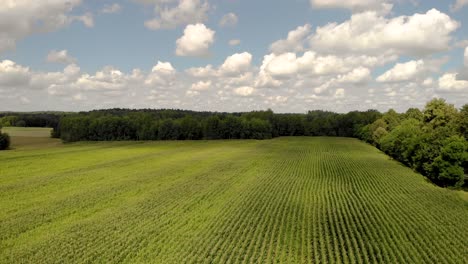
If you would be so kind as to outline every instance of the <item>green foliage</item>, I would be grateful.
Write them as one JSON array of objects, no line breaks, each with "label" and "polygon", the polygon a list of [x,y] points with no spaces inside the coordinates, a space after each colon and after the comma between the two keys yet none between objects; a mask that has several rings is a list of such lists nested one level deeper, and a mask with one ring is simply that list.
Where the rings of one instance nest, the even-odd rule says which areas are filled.
[{"label": "green foliage", "polygon": [[409,108],[403,116],[403,119],[414,119],[419,121],[423,121],[424,117],[422,112],[417,108]]},{"label": "green foliage", "polygon": [[1,118],[0,119],[0,124],[5,127],[14,126],[16,126],[16,122],[18,121],[18,117],[16,116],[5,116]]},{"label": "green foliage", "polygon": [[468,161],[468,146],[467,141],[463,138],[459,136],[453,136],[445,140],[445,141],[439,155],[435,158],[433,163],[431,164],[430,173],[431,178],[448,185],[454,185],[459,187],[463,185],[464,181],[464,175],[463,164]]},{"label": "green foliage", "polygon": [[10,138],[8,134],[6,133],[2,133],[0,130],[0,150],[5,150],[9,148],[11,141],[10,143]]},{"label": "green foliage", "polygon": [[468,104],[466,104],[461,108],[458,121],[459,127],[459,131],[462,136],[464,136],[468,141]]},{"label": "green foliage", "polygon": [[457,109],[451,104],[447,104],[444,99],[434,99],[427,103],[425,108],[423,112],[424,122],[429,126],[435,129],[439,127],[446,126],[453,126],[456,119],[457,113]]},{"label": "green foliage", "polygon": [[464,177],[467,170],[467,143],[466,138],[467,106],[463,107],[459,113],[453,105],[448,104],[442,99],[433,99],[426,106],[422,113],[417,109],[410,109],[402,116],[393,111],[386,112],[382,118],[367,126],[361,128],[359,138],[375,145],[394,158],[420,172],[439,185],[448,186],[462,186]]}]

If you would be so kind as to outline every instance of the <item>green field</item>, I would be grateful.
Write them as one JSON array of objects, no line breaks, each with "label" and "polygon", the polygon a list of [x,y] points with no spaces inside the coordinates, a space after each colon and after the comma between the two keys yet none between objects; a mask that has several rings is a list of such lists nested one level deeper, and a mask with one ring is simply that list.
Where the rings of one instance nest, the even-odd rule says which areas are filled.
[{"label": "green field", "polygon": [[303,137],[256,141],[113,142],[62,144],[52,144],[47,148],[28,149],[22,148],[0,153],[0,263],[273,263],[467,263],[468,239],[468,202],[464,193],[436,187],[414,172],[394,161],[376,149],[355,139],[343,138],[307,138]]}]

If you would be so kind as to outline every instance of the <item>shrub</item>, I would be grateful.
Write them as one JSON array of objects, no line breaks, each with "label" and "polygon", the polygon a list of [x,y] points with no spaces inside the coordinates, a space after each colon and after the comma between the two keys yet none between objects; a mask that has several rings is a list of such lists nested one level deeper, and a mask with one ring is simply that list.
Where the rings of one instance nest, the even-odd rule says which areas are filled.
[{"label": "shrub", "polygon": [[8,134],[4,133],[0,133],[0,150],[4,150],[9,148],[10,144],[10,138]]}]

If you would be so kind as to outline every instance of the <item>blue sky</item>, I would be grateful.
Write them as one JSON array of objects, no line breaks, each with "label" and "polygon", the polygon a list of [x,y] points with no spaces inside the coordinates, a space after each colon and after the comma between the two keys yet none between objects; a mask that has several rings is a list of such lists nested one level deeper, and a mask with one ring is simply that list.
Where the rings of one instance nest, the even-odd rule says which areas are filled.
[{"label": "blue sky", "polygon": [[[114,107],[151,108],[181,108],[199,110],[244,111],[270,108],[279,112],[304,112],[311,109],[324,109],[342,112],[375,108],[383,111],[392,108],[402,111],[410,107],[421,107],[433,97],[441,97],[458,106],[468,102],[468,52],[464,52],[468,44],[468,1],[366,0],[343,1],[333,0],[251,1],[229,0],[129,0],[125,1],[99,0],[38,1],[35,5],[26,0],[8,0],[0,5],[0,110],[20,111],[37,110],[85,110]],[[231,18],[224,26],[221,22],[224,16]],[[239,40],[238,45],[229,45],[231,40]],[[298,36],[287,40],[288,34]]]}]

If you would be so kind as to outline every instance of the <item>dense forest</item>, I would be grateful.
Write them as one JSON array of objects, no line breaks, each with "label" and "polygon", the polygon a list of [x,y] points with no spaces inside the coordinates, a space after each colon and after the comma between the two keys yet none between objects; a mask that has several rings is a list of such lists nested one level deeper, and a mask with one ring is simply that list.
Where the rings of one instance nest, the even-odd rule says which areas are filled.
[{"label": "dense forest", "polygon": [[432,99],[422,111],[415,108],[408,109],[405,113],[398,113],[392,109],[382,114],[376,110],[354,111],[344,114],[318,110],[310,111],[305,114],[278,114],[270,110],[239,113],[198,112],[194,111],[162,109],[158,110],[150,109],[112,109],[75,113],[0,113],[0,126],[53,127],[52,136],[67,142],[84,141],[147,140],[189,140],[212,139],[268,139],[281,136],[337,136],[358,138],[372,144],[397,160],[425,175],[435,183],[445,186],[462,186],[468,169],[468,104],[459,109],[441,99]]}]

